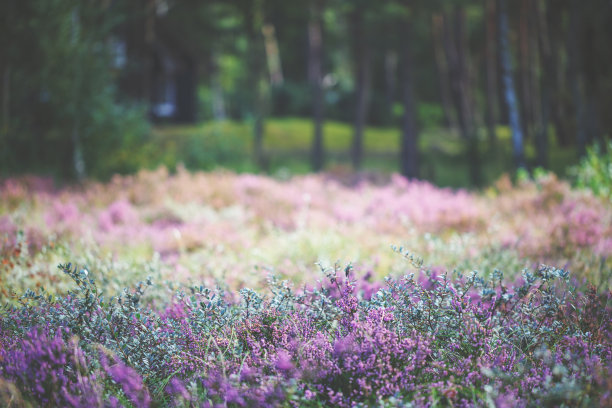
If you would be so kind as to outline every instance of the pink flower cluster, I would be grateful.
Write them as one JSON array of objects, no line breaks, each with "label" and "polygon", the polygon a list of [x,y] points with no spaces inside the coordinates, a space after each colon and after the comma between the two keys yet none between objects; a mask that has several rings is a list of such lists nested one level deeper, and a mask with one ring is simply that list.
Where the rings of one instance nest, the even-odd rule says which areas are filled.
[{"label": "pink flower cluster", "polygon": [[[612,207],[589,194],[572,190],[567,184],[551,176],[517,186],[503,180],[485,194],[440,188],[423,181],[411,181],[394,174],[384,182],[357,178],[349,185],[331,175],[305,175],[282,181],[259,175],[226,173],[190,173],[182,169],[171,176],[164,168],[154,171],[144,171],[132,176],[117,176],[107,183],[92,183],[80,188],[53,189],[46,180],[31,178],[7,180],[0,185],[0,234],[5,245],[10,244],[18,230],[24,230],[30,241],[43,242],[45,236],[56,236],[70,247],[77,244],[93,245],[115,253],[159,253],[163,260],[179,269],[193,271],[196,265],[203,265],[202,270],[220,269],[242,275],[260,259],[282,269],[284,264],[295,270],[301,267],[297,258],[309,266],[318,260],[301,252],[309,248],[318,255],[325,249],[322,242],[310,242],[308,237],[335,237],[339,251],[344,241],[357,248],[360,262],[377,263],[380,245],[406,245],[427,253],[433,245],[428,237],[436,237],[446,244],[453,237],[467,237],[460,257],[468,259],[489,248],[511,249],[534,262],[564,264],[586,254],[605,257],[612,251]],[[433,263],[453,267],[442,259],[435,259]],[[336,259],[346,254],[332,252],[329,256]]]}]

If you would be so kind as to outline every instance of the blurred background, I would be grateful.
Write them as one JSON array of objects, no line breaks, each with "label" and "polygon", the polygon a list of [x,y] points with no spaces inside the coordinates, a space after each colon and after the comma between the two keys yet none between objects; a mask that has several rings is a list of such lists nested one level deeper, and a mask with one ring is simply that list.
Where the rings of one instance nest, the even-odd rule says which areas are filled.
[{"label": "blurred background", "polygon": [[192,170],[209,170],[221,167],[240,172],[261,172],[283,177],[312,171],[398,173],[445,186],[473,188],[489,184],[502,174],[542,167],[564,176],[589,149],[605,149],[612,132],[612,2],[608,0],[309,0],[297,1],[275,0],[2,0],[0,12],[0,177],[33,172],[64,181],[73,181],[166,166],[172,172],[180,165]]}]

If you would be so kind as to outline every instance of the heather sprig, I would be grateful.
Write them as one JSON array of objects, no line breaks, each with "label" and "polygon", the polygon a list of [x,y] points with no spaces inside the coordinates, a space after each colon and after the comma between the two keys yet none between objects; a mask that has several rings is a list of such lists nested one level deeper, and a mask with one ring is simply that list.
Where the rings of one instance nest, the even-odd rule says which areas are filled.
[{"label": "heather sprig", "polygon": [[[65,336],[70,334],[67,329],[59,329],[54,333],[47,327],[40,327],[28,331],[22,339],[16,341],[9,345],[3,344],[4,348],[0,353],[0,376],[5,382],[14,386],[24,400],[40,406],[66,406],[75,407],[90,406],[94,407],[102,406],[103,398],[103,387],[101,381],[101,374],[90,369],[85,356],[78,344],[78,340],[73,337],[66,341]],[[2,402],[10,406],[10,399]]]}]

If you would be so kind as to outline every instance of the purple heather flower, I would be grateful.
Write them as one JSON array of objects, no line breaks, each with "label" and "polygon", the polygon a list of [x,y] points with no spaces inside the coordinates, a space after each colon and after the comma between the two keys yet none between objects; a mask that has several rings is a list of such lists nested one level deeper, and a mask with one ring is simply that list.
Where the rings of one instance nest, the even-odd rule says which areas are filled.
[{"label": "purple heather flower", "polygon": [[280,350],[277,354],[277,356],[275,362],[275,368],[280,371],[287,372],[293,369],[294,367],[293,363],[291,362],[291,358],[289,354],[285,351],[284,350]]}]

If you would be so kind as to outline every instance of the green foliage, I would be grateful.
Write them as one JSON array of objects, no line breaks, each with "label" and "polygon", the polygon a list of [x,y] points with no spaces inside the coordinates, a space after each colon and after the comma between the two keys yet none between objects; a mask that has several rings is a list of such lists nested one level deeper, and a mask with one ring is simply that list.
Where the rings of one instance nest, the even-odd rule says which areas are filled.
[{"label": "green foliage", "polygon": [[[162,164],[173,170],[179,162],[191,169],[208,169],[223,167],[239,171],[254,170],[254,164],[248,160],[252,152],[252,129],[248,123],[228,120],[220,123],[208,122],[196,125],[156,127],[151,136],[143,145],[124,150],[125,157],[131,157],[134,168],[155,168]],[[286,118],[270,118],[265,121],[263,146],[269,161],[268,172],[273,173],[303,174],[310,171],[308,157],[313,135],[313,123],[305,118],[290,117]],[[470,186],[465,142],[452,131],[437,127],[425,127],[419,143],[421,156],[421,177],[441,186],[464,187]],[[388,173],[397,171],[397,151],[399,147],[400,130],[396,128],[371,126],[366,128],[364,136],[364,146],[366,153],[364,168],[371,171]],[[500,142],[494,150],[488,144],[488,139],[479,140],[484,184],[491,184],[503,174],[513,172],[509,142],[510,134],[508,127],[498,126],[497,133]],[[329,157],[329,169],[348,167],[348,158],[353,132],[350,124],[329,120],[324,123],[324,145]],[[563,176],[566,172],[567,166],[576,162],[575,150],[550,143],[550,170]],[[432,118],[439,114],[437,107],[433,105],[421,114],[423,123],[427,123],[425,116]],[[535,152],[532,145],[527,143],[527,155],[530,161]],[[429,123],[433,126],[433,118]]]},{"label": "green foliage", "polygon": [[441,106],[437,104],[423,103],[418,104],[418,115],[419,121],[422,127],[426,129],[435,128],[439,126],[444,122],[444,112]]},{"label": "green foliage", "polygon": [[248,154],[250,149],[250,129],[248,125],[226,121],[228,122],[211,122],[196,126],[162,127],[155,129],[151,138],[144,146],[138,158],[138,162],[141,168],[155,168],[162,164],[172,169],[181,164],[192,170],[210,170],[220,166],[241,171],[247,171],[252,169]]},{"label": "green foliage", "polygon": [[610,142],[606,149],[603,151],[596,145],[588,149],[586,157],[583,158],[579,166],[574,169],[576,179],[576,183],[579,187],[589,189],[596,195],[606,198],[612,198],[612,142]]},{"label": "green foliage", "polygon": [[[105,7],[95,2],[83,2],[75,0],[34,0],[26,2],[7,2],[3,8],[5,23],[0,24],[0,36],[10,40],[3,44],[5,101],[9,115],[2,118],[3,159],[0,169],[3,173],[30,171],[46,172],[64,178],[86,175],[104,177],[115,171],[133,170],[128,158],[121,160],[115,158],[118,151],[140,144],[147,128],[141,108],[117,104],[110,41],[112,30],[120,20],[119,7]],[[84,163],[84,171],[77,169],[79,159]]]}]

